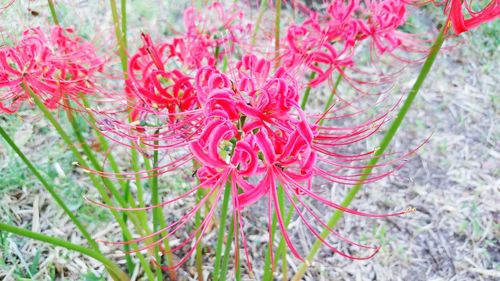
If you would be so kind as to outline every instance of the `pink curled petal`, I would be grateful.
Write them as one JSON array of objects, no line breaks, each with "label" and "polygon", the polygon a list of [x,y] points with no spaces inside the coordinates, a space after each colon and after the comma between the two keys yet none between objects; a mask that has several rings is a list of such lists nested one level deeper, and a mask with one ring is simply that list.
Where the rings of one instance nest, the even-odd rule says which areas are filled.
[{"label": "pink curled petal", "polygon": [[259,130],[259,131],[256,135],[255,133],[256,138],[256,142],[257,144],[261,150],[267,163],[271,165],[275,163],[276,159],[276,155],[274,151],[273,146],[267,135],[262,131],[264,130]]}]

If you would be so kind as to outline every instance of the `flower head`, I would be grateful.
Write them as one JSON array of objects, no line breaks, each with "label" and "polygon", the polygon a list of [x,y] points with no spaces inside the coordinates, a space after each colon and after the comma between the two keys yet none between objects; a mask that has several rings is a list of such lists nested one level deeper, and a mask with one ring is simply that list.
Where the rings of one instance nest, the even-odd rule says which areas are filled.
[{"label": "flower head", "polygon": [[63,95],[74,97],[79,93],[89,93],[93,91],[91,78],[94,73],[102,69],[103,61],[99,59],[90,43],[86,42],[83,38],[73,35],[74,31],[70,28],[64,29],[57,26],[51,27],[50,34],[46,34],[39,28],[32,28],[25,31],[17,44],[13,47],[7,46],[0,48],[0,95],[0,110],[9,113],[15,113],[19,108],[22,101],[29,99],[31,91],[42,99],[45,105],[50,109],[57,108]]}]

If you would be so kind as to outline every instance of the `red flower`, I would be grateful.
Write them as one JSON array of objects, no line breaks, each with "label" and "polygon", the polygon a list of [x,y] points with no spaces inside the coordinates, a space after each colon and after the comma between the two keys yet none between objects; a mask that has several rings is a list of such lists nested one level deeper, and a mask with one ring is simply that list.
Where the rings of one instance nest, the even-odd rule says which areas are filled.
[{"label": "red flower", "polygon": [[49,109],[57,108],[63,95],[76,98],[78,93],[89,93],[93,91],[91,78],[94,73],[102,69],[103,62],[97,56],[92,46],[80,37],[73,35],[73,30],[56,26],[51,28],[51,33],[47,36],[39,27],[26,30],[18,44],[13,47],[0,47],[0,106],[0,111],[11,113],[18,111],[22,101],[29,99],[31,91],[40,97]]}]

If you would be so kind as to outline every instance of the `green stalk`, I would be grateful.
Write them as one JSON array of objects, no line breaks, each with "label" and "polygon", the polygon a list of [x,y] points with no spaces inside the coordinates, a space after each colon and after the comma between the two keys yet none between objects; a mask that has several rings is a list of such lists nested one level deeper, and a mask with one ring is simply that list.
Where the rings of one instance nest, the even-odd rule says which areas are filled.
[{"label": "green stalk", "polygon": [[[115,36],[118,44],[118,48],[119,55],[121,62],[124,76],[126,79],[127,75],[128,64],[127,62],[126,37],[126,36],[123,32],[120,27],[120,20],[118,14],[116,2],[115,0],[110,0],[110,3],[112,14],[113,23],[115,32]],[[122,19],[123,23],[124,19]]]},{"label": "green stalk", "polygon": [[[397,116],[384,136],[379,147],[375,152],[373,156],[368,163],[367,167],[362,171],[362,175],[358,181],[344,199],[341,205],[347,207],[352,201],[363,185],[365,181],[371,173],[374,166],[377,164],[380,157],[385,151],[399,128],[404,118],[411,106],[417,94],[426,78],[445,39],[445,32],[448,22],[442,26],[442,28],[431,48],[428,56],[419,74],[417,79],[409,93],[404,103]],[[319,238],[314,244],[310,252],[307,256],[305,260],[300,266],[292,281],[299,281],[304,275],[310,263],[322,244]],[[343,215],[342,211],[337,210],[326,224],[331,228],[333,228]],[[329,230],[325,228],[320,235],[324,239],[329,235]]]},{"label": "green stalk", "polygon": [[223,197],[223,201],[221,211],[219,228],[217,244],[216,249],[216,256],[214,265],[214,269],[212,279],[215,280],[219,280],[220,261],[222,253],[222,247],[224,240],[224,236],[226,224],[226,220],[231,190],[231,180],[230,177],[227,181]]},{"label": "green stalk", "polygon": [[[343,76],[340,72],[336,80],[333,88],[328,99],[326,105],[325,103],[324,113],[326,114],[333,102],[333,99],[337,91],[339,85],[343,78]],[[320,127],[324,123],[325,119],[321,119],[319,123]]]},{"label": "green stalk", "polygon": [[[95,134],[101,146],[103,151],[107,151],[110,152],[106,155],[107,161],[112,169],[116,174],[120,174],[120,169],[113,155],[109,150],[110,146],[106,138],[101,133],[97,132]],[[97,124],[96,119],[93,113],[89,110],[87,110],[88,120],[92,127],[97,128]],[[90,108],[90,105],[84,94],[80,94],[79,97],[83,104],[85,108]],[[122,179],[117,179],[122,189],[127,189],[127,182]],[[69,104],[67,106],[69,109]],[[73,114],[70,112],[71,116]]]},{"label": "green stalk", "polygon": [[[37,106],[42,112],[47,120],[49,121],[59,134],[63,140],[68,146],[76,158],[82,166],[88,167],[87,162],[76,148],[70,138],[61,126],[44,105],[40,98],[34,94],[30,91],[32,99]],[[108,195],[106,190],[101,184],[95,175],[91,174],[88,174],[90,179],[92,183],[96,188],[106,204],[110,205],[114,204]],[[117,211],[111,210],[112,214],[115,219],[119,224],[123,232],[126,236],[129,241],[132,236],[126,225]],[[152,273],[149,268],[148,264],[141,253],[136,254],[147,275],[152,277]],[[111,189],[111,187],[107,186],[110,190],[114,197],[116,198],[116,190]],[[133,249],[138,249],[137,244],[132,244]]]},{"label": "green stalk", "polygon": [[[282,258],[282,268],[283,280],[286,281],[288,280],[287,276],[288,268],[288,264],[286,258],[286,250],[281,253],[277,253],[278,257],[281,254]],[[283,189],[283,187],[282,187],[278,189],[278,201],[279,209],[282,211],[286,210],[285,209],[285,193]],[[287,219],[291,218],[291,211],[293,208],[293,206],[290,206],[289,214],[288,215]],[[288,221],[284,223],[287,228],[288,225]]]},{"label": "green stalk", "polygon": [[55,25],[59,25],[59,21],[57,15],[57,13],[56,13],[54,5],[53,0],[48,0],[48,3],[52,18],[53,21]]},{"label": "green stalk", "polygon": [[[95,170],[100,171],[104,171],[89,145],[87,143],[79,128],[73,115],[70,106],[68,102],[66,102],[66,112],[74,133],[82,147],[86,155],[89,159],[91,163]],[[114,198],[116,198],[119,203],[122,207],[129,207],[128,202],[132,208],[136,207],[135,202],[132,200],[129,202],[122,196],[114,186],[112,182],[109,178],[102,176],[101,178],[104,184],[111,192]],[[132,222],[137,229],[140,235],[145,235],[144,230],[138,226],[143,226],[134,213],[130,218]],[[49,118],[47,114],[46,116],[51,122],[54,127],[60,126],[54,118]],[[43,106],[43,103],[37,103],[38,107]],[[61,132],[65,134],[62,128],[57,132]],[[51,116],[50,112],[46,112]],[[82,157],[80,157],[79,161],[81,161]],[[76,152],[79,153],[76,149],[75,147]],[[83,164],[86,165],[86,162]]]},{"label": "green stalk", "polygon": [[[265,256],[264,269],[263,280],[272,280],[272,279],[274,268],[272,268],[273,263],[272,264],[271,257],[271,251],[273,251],[274,250],[270,248],[272,247],[266,247],[266,252]],[[274,234],[276,233],[277,223],[277,219],[276,214],[273,214],[271,227],[271,231],[273,234],[273,236],[269,238],[273,240],[274,243]]]},{"label": "green stalk", "polygon": [[[273,251],[274,250],[270,247],[266,247],[266,251],[264,267],[264,271],[263,280],[271,280],[273,279],[273,275],[274,269],[271,265],[276,265],[277,255],[272,262],[271,258],[271,251]],[[271,227],[271,231],[274,235],[269,239],[272,239],[273,244],[274,242],[274,237],[277,230],[277,217],[276,213],[274,213],[272,219]],[[278,199],[280,206],[281,209],[283,209],[285,196],[284,192],[280,184],[278,190]],[[286,225],[288,225],[288,222],[285,222]]]},{"label": "green stalk", "polygon": [[50,194],[55,201],[60,206],[73,222],[80,231],[82,235],[88,242],[92,249],[93,249],[97,252],[100,252],[98,245],[92,238],[85,228],[67,206],[57,193],[48,182],[47,182],[36,168],[26,156],[18,147],[15,143],[4,130],[0,125],[0,134],[15,152],[21,159],[29,169],[32,173],[40,182]]},{"label": "green stalk", "polygon": [[[227,280],[227,270],[229,262],[230,251],[233,238],[234,234],[234,215],[230,222],[228,233],[226,238],[225,249],[222,263],[221,267],[221,271],[218,279],[215,280],[223,281]],[[235,249],[237,250],[239,245],[235,245]]]},{"label": "green stalk", "polygon": [[0,231],[4,231],[12,233],[21,236],[44,242],[51,244],[55,246],[59,246],[71,250],[76,251],[84,255],[92,258],[98,261],[103,264],[114,280],[121,281],[125,280],[129,280],[129,277],[114,263],[98,252],[79,245],[78,245],[59,239],[45,235],[27,230],[13,226],[2,223],[0,223]]},{"label": "green stalk", "polygon": [[[155,232],[165,227],[166,227],[166,221],[163,212],[162,213],[163,207],[153,209],[153,231]],[[158,180],[158,176],[156,175],[151,178],[152,205],[158,205],[159,203]],[[165,248],[167,260],[167,265],[172,266],[173,264],[173,259],[169,242],[169,238],[164,238],[163,243]],[[159,154],[156,148],[153,153],[153,169],[157,170],[158,166],[158,158]],[[172,280],[176,280],[176,273],[173,269],[169,271]],[[163,280],[162,274],[162,270],[157,270],[157,277],[159,281]],[[155,254],[159,262],[159,245],[155,247]],[[154,144],[158,146],[158,140],[155,140]],[[155,131],[155,135],[159,134],[159,131]],[[157,174],[157,171],[151,173]],[[158,237],[162,237],[159,234]]]},{"label": "green stalk", "polygon": [[[92,150],[86,141],[79,128],[74,115],[73,114],[72,109],[68,100],[65,100],[65,111],[66,111],[68,120],[70,123],[74,133],[82,147],[82,148],[96,170],[101,171],[105,171],[100,165]],[[124,191],[124,195],[123,199],[125,203],[129,202],[132,207],[136,207],[134,200],[130,200],[129,188],[128,184],[122,180],[119,180],[120,183]],[[133,271],[133,267],[132,260],[130,254],[125,254],[125,256],[130,273]],[[111,189],[112,183],[108,178],[102,177],[105,184],[107,186]],[[125,224],[127,223],[128,217],[127,213],[123,212],[122,216]],[[130,247],[127,243],[122,247],[124,247],[124,252],[130,252]],[[119,172],[116,164],[113,159],[114,164],[115,172]],[[122,234],[124,241],[129,241],[123,233]],[[114,158],[110,155],[111,159]]]},{"label": "green stalk", "polygon": [[[127,50],[128,46],[127,41],[127,21],[126,4],[126,0],[121,0],[121,26],[120,24],[120,20],[118,16],[117,6],[115,0],[110,0],[110,4],[112,13],[112,17],[115,31],[115,35],[118,45],[119,51],[119,55],[121,62],[123,72],[123,76],[126,81],[128,74],[127,72],[128,68],[128,63]],[[136,185],[138,192],[138,199],[140,207],[145,207],[144,201],[142,185],[139,173],[140,167],[138,159],[138,154],[136,144],[132,142],[131,153],[131,161],[133,170],[136,174],[135,178]],[[138,215],[142,224],[143,231],[149,232],[147,224],[147,217],[146,212],[140,211]],[[136,202],[130,201],[131,205]]]},{"label": "green stalk", "polygon": [[[281,256],[282,262],[282,268],[283,280],[288,280],[287,276],[288,268],[288,264],[286,260],[286,244],[285,239],[281,238],[275,255],[273,263],[276,265],[278,262],[278,260]],[[294,208],[290,207],[286,216],[285,221],[285,227],[287,228],[291,220],[293,214]],[[266,280],[273,280],[272,278],[272,274],[271,274],[269,279],[263,279]],[[278,197],[280,192],[283,192],[283,190],[278,190]],[[283,208],[281,204],[280,205],[280,209],[282,209]],[[273,273],[276,268],[276,266],[273,270]]]},{"label": "green stalk", "polygon": [[121,0],[121,29],[123,44],[125,51],[128,49],[127,36],[127,17],[126,0]]},{"label": "green stalk", "polygon": [[[198,276],[198,281],[203,281],[203,267],[202,269],[203,261],[203,256],[202,249],[203,249],[201,241],[196,245],[196,251],[195,258],[196,268]],[[202,218],[201,217],[202,208],[201,208],[196,212],[195,217],[195,229],[197,229],[200,227]],[[203,190],[199,189],[198,189],[196,193],[196,200],[198,204],[201,200],[203,195]],[[197,240],[201,234],[199,231],[196,236]]]},{"label": "green stalk", "polygon": [[281,0],[276,0],[275,9],[275,69],[279,68],[280,62],[279,56],[280,40],[280,22],[281,4]]},{"label": "green stalk", "polygon": [[[301,106],[302,110],[304,110],[307,104],[311,89],[311,87],[312,86],[308,85],[304,93],[304,95],[302,99]],[[315,78],[316,74],[316,72],[312,72],[310,75],[309,80],[309,82]]]},{"label": "green stalk", "polygon": [[[113,155],[108,142],[106,138],[101,133],[97,132],[95,134],[101,146],[103,151],[108,151],[107,159],[114,173],[119,174],[121,173],[120,169]],[[141,208],[146,207],[143,199],[143,191],[140,176],[136,174],[136,180],[137,194],[139,206]],[[142,228],[147,232],[147,216],[146,211],[138,211],[137,213],[139,220],[142,224]],[[131,159],[132,167],[135,172],[139,171],[139,166],[137,156],[137,152],[135,149],[131,149],[132,154]],[[93,128],[97,127],[96,119],[92,112],[88,111],[88,120]],[[85,96],[81,93],[80,98],[83,104],[86,108],[90,108],[90,105]],[[126,182],[123,180],[118,180],[121,186],[124,191],[128,186],[128,181]],[[125,198],[125,199],[132,207],[136,207],[135,203],[131,197]]]},{"label": "green stalk", "polygon": [[[152,200],[151,205],[155,205],[159,204],[158,185],[158,177],[154,175],[151,179]],[[160,229],[160,213],[162,213],[162,208],[153,208],[153,231],[155,232]],[[153,155],[153,167],[155,170],[158,166],[158,151],[159,150],[155,149]],[[155,251],[155,257],[158,263],[161,264],[161,261],[159,253],[160,251],[159,244],[154,247]],[[159,267],[156,272],[157,280],[162,281],[163,277],[162,275],[162,271]],[[155,141],[155,145],[157,145],[159,141]],[[161,237],[161,234],[156,237]],[[159,132],[157,130],[156,134]],[[155,173],[157,172],[152,172]]]},{"label": "green stalk", "polygon": [[[240,260],[240,256],[239,253],[236,257],[236,264],[237,266],[235,270],[235,280],[237,281],[241,281],[241,269]],[[236,247],[236,251],[239,251],[238,244]],[[235,230],[238,231],[238,225],[237,225]]]},{"label": "green stalk", "polygon": [[269,0],[261,0],[260,6],[259,9],[259,13],[254,27],[252,36],[252,40],[251,42],[252,46],[255,45],[258,32],[260,28],[260,25],[262,21],[263,17],[263,15],[267,7],[267,1]]},{"label": "green stalk", "polygon": [[[134,265],[131,257],[130,254],[125,255],[128,272],[133,272],[134,270]],[[128,202],[130,201],[130,182],[126,182],[128,183],[124,191],[125,200]],[[123,220],[125,224],[127,223],[128,217],[125,211],[122,215]],[[124,248],[125,252],[129,252],[130,250],[130,245],[126,244],[125,243]],[[123,241],[128,241],[126,236],[125,236],[123,232],[122,233],[122,237]]]}]

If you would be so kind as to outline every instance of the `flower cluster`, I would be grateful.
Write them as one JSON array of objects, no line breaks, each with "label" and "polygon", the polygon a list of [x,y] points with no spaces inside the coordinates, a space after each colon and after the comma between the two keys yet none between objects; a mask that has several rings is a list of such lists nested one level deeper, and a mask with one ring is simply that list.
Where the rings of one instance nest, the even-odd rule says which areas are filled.
[{"label": "flower cluster", "polygon": [[327,7],[325,12],[321,13],[310,11],[307,19],[301,24],[293,24],[288,28],[286,37],[287,49],[283,56],[285,62],[289,67],[306,65],[311,71],[316,72],[316,77],[309,82],[312,87],[319,85],[330,77],[333,71],[352,66],[356,47],[367,39],[371,39],[371,47],[381,54],[388,53],[394,55],[393,51],[400,46],[408,50],[414,45],[409,39],[410,35],[400,30],[407,20],[406,11],[407,3],[401,0],[372,0],[366,1],[350,0],[348,1],[332,1]]},{"label": "flower cluster", "polygon": [[[305,84],[314,87],[324,85],[334,71],[353,66],[355,50],[360,43],[368,39],[379,54],[392,53],[396,48],[409,46],[405,34],[398,29],[406,22],[406,3],[400,0],[364,1],[353,0],[344,2],[333,1],[323,13],[308,10],[306,20],[301,24],[291,24],[286,30],[277,64],[249,46],[248,38],[244,36],[247,25],[242,22],[243,12],[226,11],[220,3],[211,4],[207,13],[200,13],[194,8],[189,8],[184,12],[185,31],[182,35],[155,43],[149,34],[141,33],[143,46],[130,57],[126,91],[131,110],[129,128],[124,121],[106,119],[104,123],[113,123],[102,133],[111,133],[135,142],[144,152],[162,150],[167,151],[169,161],[164,161],[152,170],[140,172],[143,178],[177,171],[187,166],[196,171],[192,176],[197,178],[198,184],[187,192],[155,206],[140,208],[113,208],[119,210],[147,210],[172,204],[200,190],[205,190],[204,195],[193,208],[173,223],[148,236],[125,242],[107,242],[113,244],[147,243],[139,251],[161,244],[163,240],[183,231],[191,231],[189,236],[170,251],[174,252],[189,244],[199,244],[214,217],[226,189],[230,191],[233,215],[241,240],[235,239],[236,246],[241,242],[248,257],[244,228],[245,211],[255,203],[267,200],[270,242],[273,236],[271,224],[274,215],[285,242],[295,257],[302,260],[302,255],[288,232],[285,212],[294,211],[309,232],[336,253],[354,259],[370,258],[379,248],[357,244],[329,227],[322,216],[316,212],[311,200],[332,209],[367,217],[397,216],[405,212],[378,215],[362,212],[344,207],[324,197],[314,183],[320,181],[350,186],[355,185],[362,176],[365,183],[380,180],[400,168],[408,154],[397,155],[375,167],[377,172],[366,176],[361,171],[368,167],[360,163],[371,158],[375,150],[358,153],[347,153],[345,149],[372,136],[390,119],[391,110],[372,116],[355,126],[335,126],[330,122],[346,117],[361,116],[364,111],[342,114],[342,107],[330,108],[321,114],[309,114],[300,105],[303,78],[300,72],[316,75]],[[334,244],[320,237],[320,228],[325,228],[339,240],[373,252],[363,258],[338,250]],[[210,207],[199,226],[192,230],[189,223],[205,204]],[[135,173],[122,173],[98,172],[102,175],[130,180],[139,175]],[[195,247],[191,247],[187,254],[176,264],[164,269],[177,267],[189,259]],[[146,239],[161,233],[163,237],[153,242]]]},{"label": "flower cluster", "polygon": [[0,48],[0,112],[13,113],[18,110],[22,102],[30,98],[30,92],[40,97],[47,108],[52,109],[59,107],[61,100],[64,96],[75,97],[80,93],[89,93],[93,91],[91,79],[95,72],[102,70],[103,62],[96,54],[92,44],[75,35],[73,29],[54,26],[47,35],[39,27],[26,30],[19,41],[15,46],[4,46]]}]

